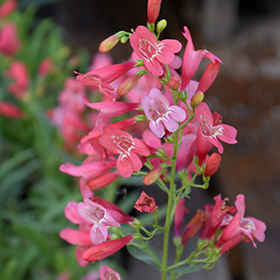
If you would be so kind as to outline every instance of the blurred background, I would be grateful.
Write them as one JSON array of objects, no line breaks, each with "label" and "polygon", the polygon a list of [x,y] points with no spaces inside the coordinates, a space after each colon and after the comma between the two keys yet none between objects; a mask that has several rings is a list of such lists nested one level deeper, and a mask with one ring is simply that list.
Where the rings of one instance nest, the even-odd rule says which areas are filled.
[{"label": "blurred background", "polygon": [[[246,196],[246,216],[253,216],[267,223],[266,239],[264,243],[259,243],[257,250],[250,244],[242,243],[221,259],[214,270],[192,274],[188,279],[218,279],[241,280],[280,280],[280,269],[278,264],[280,259],[280,134],[280,0],[163,0],[159,19],[167,19],[168,25],[162,36],[179,40],[184,44],[185,40],[181,33],[185,24],[190,29],[196,49],[207,49],[219,57],[223,62],[217,79],[205,95],[205,99],[212,111],[218,111],[224,118],[224,122],[238,128],[238,144],[225,147],[220,169],[214,176],[207,194],[195,191],[188,207],[193,210],[211,202],[214,195],[221,193],[233,203],[237,194],[242,193]],[[20,10],[24,12],[30,3],[36,4],[35,21],[49,18],[57,24],[63,43],[67,44],[73,54],[82,48],[89,58],[97,53],[99,44],[102,40],[120,30],[129,30],[140,24],[146,25],[146,0],[131,1],[127,0],[118,1],[112,0],[103,1],[87,0],[80,2],[72,0],[23,0],[18,2]],[[129,279],[143,279],[143,267],[148,275],[155,273],[142,263],[129,260],[132,273]],[[115,47],[110,53],[116,63],[128,59],[131,47],[127,44]],[[5,225],[15,221],[15,215],[21,214],[15,210],[14,216],[4,215],[5,220],[2,226],[5,231]],[[54,253],[60,265],[67,270],[67,265],[62,253]],[[33,233],[38,243],[38,248],[46,250],[45,240]],[[17,260],[9,264],[10,268],[6,275],[13,275],[13,271],[17,265]],[[18,239],[9,240],[16,252]],[[60,202],[63,193],[68,191],[66,186],[56,198]],[[53,215],[58,218],[65,204]],[[25,279],[39,279],[35,276],[27,275]],[[63,176],[65,186],[70,181]],[[29,230],[20,224],[22,232]],[[64,155],[58,161],[69,159]],[[29,256],[32,264],[32,256],[36,256],[35,252]],[[0,255],[8,254],[4,249]],[[30,236],[31,232],[25,232],[26,236]],[[50,222],[52,217],[45,218]],[[57,227],[52,231],[57,233]],[[51,276],[45,279],[55,279]],[[139,268],[142,274],[138,274]],[[70,68],[68,73],[71,77]]]}]

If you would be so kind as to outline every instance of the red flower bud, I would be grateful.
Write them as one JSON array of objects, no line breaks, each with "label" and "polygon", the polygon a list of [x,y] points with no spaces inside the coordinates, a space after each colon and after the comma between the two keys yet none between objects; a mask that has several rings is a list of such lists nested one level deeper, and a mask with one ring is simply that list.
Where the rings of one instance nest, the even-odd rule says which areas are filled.
[{"label": "red flower bud", "polygon": [[105,53],[111,50],[119,41],[120,40],[116,34],[112,35],[104,40],[103,40],[99,46],[99,52],[104,53]]},{"label": "red flower bud", "polygon": [[200,91],[199,91],[195,93],[191,99],[191,106],[194,108],[195,107],[203,101],[204,97],[204,93]]},{"label": "red flower bud", "polygon": [[168,85],[171,89],[175,90],[180,88],[182,81],[180,77],[181,76],[176,75],[172,77],[171,77],[168,83]]},{"label": "red flower bud", "polygon": [[0,18],[6,17],[7,16],[13,12],[17,7],[17,1],[13,0],[6,0],[0,7]]},{"label": "red flower bud", "polygon": [[117,93],[119,96],[123,96],[129,92],[137,83],[140,78],[141,77],[137,74],[134,74],[128,78],[121,84],[117,90]]},{"label": "red flower bud", "polygon": [[202,227],[204,220],[204,211],[200,209],[198,209],[197,212],[190,222],[188,223],[183,232],[182,237],[182,241],[181,245],[185,245],[191,238],[197,234]]},{"label": "red flower bud", "polygon": [[15,119],[19,119],[23,118],[23,111],[16,106],[8,102],[2,101],[4,102],[0,102],[0,115],[2,115],[9,118]]},{"label": "red flower bud", "polygon": [[160,166],[158,166],[153,169],[146,175],[145,175],[143,179],[143,183],[146,185],[150,185],[154,183],[160,176],[162,172],[162,166],[158,165]]},{"label": "red flower bud", "polygon": [[174,236],[176,236],[176,237],[180,235],[180,230],[183,223],[185,214],[189,213],[188,212],[188,210],[185,206],[185,198],[183,198],[178,202],[174,215]]},{"label": "red flower bud", "polygon": [[45,60],[44,58],[40,64],[38,71],[39,75],[45,76],[46,75],[51,71],[53,64],[52,60],[49,58],[45,58]]},{"label": "red flower bud", "polygon": [[207,161],[205,169],[205,173],[204,175],[205,177],[209,177],[216,173],[219,168],[220,164],[221,158],[220,154],[216,153],[213,153],[209,158]]},{"label": "red flower bud", "polygon": [[148,0],[148,5],[147,9],[148,17],[148,23],[151,24],[155,23],[155,22],[157,19],[160,11],[161,5],[161,0]]}]

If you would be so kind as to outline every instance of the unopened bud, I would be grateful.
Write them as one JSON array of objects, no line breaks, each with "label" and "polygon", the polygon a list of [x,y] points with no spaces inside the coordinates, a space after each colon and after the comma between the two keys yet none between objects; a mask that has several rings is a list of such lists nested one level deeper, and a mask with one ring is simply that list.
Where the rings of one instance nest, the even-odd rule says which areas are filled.
[{"label": "unopened bud", "polygon": [[146,185],[150,185],[154,183],[159,178],[161,174],[163,169],[162,166],[158,165],[160,166],[158,166],[151,170],[148,174],[144,176],[143,181],[144,184]]},{"label": "unopened bud", "polygon": [[123,96],[127,94],[137,83],[140,78],[141,77],[137,74],[134,74],[128,78],[121,84],[117,90],[117,93],[119,96]]},{"label": "unopened bud", "polygon": [[189,213],[188,212],[188,210],[185,206],[185,198],[181,198],[178,203],[175,210],[174,217],[174,235],[175,237],[179,237],[180,235],[180,230],[184,220],[185,214]]},{"label": "unopened bud", "polygon": [[169,80],[168,85],[171,89],[176,90],[180,88],[182,81],[179,75],[176,75],[172,77]]},{"label": "unopened bud", "polygon": [[148,0],[147,10],[148,16],[148,23],[151,24],[155,23],[155,22],[157,19],[160,11],[161,5],[161,0]]},{"label": "unopened bud", "polygon": [[128,41],[129,37],[127,36],[123,36],[123,38],[122,36],[120,40],[122,44],[124,44]]},{"label": "unopened bud", "polygon": [[130,226],[136,229],[141,228],[142,224],[141,224],[140,220],[139,220],[136,218],[134,218],[134,220],[131,224],[130,222]]},{"label": "unopened bud", "polygon": [[204,211],[203,211],[200,209],[198,209],[196,213],[192,219],[187,225],[184,230],[182,234],[182,240],[181,245],[185,245],[193,236],[197,234],[202,227],[204,220]]},{"label": "unopened bud", "polygon": [[104,41],[103,40],[99,46],[99,52],[104,53],[105,53],[111,50],[120,40],[117,34],[114,34],[107,38]]},{"label": "unopened bud", "polygon": [[43,59],[39,66],[38,73],[40,75],[45,76],[51,71],[53,64],[52,60],[50,58],[47,58]]},{"label": "unopened bud", "polygon": [[174,236],[173,239],[173,243],[175,246],[176,247],[180,246],[181,242],[182,242],[182,238],[179,236]]},{"label": "unopened bud", "polygon": [[19,108],[11,103],[3,101],[1,102],[0,103],[0,115],[2,115],[9,118],[16,119],[22,119],[24,115],[23,111]]},{"label": "unopened bud", "polygon": [[198,106],[198,104],[199,104],[203,101],[204,97],[204,93],[200,91],[199,91],[195,93],[191,99],[191,104],[192,108],[194,108]]},{"label": "unopened bud", "polygon": [[159,34],[167,27],[167,21],[164,19],[158,22],[156,27],[157,31],[158,35]]},{"label": "unopened bud", "polygon": [[220,154],[216,153],[214,153],[208,158],[205,169],[205,173],[204,175],[205,177],[209,177],[216,173],[219,168],[220,164],[221,158]]},{"label": "unopened bud", "polygon": [[1,1],[2,3],[0,7],[0,18],[3,18],[9,15],[10,14],[17,8],[18,4],[16,0],[6,0],[5,2]]},{"label": "unopened bud", "polygon": [[135,116],[136,122],[148,121],[146,120],[148,120],[146,116],[144,115],[137,115]]}]

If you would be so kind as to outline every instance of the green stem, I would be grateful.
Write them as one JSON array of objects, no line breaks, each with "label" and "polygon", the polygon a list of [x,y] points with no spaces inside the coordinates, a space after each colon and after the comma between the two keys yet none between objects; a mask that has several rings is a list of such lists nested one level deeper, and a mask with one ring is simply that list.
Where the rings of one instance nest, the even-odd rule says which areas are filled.
[{"label": "green stem", "polygon": [[[176,257],[175,264],[177,264],[179,262],[184,249],[184,247],[180,245],[178,247],[177,245],[176,252]],[[174,280],[178,277],[176,277],[176,273],[174,272],[172,272],[170,280]]]},{"label": "green stem", "polygon": [[165,223],[165,228],[163,245],[163,249],[162,266],[162,280],[166,280],[167,274],[167,267],[168,253],[169,241],[169,237],[170,229],[172,208],[173,202],[173,198],[175,187],[174,181],[175,177],[176,165],[173,165],[172,167],[171,174],[170,191],[169,189],[168,200],[167,211]]},{"label": "green stem", "polygon": [[[161,266],[161,265],[158,259],[150,249],[146,242],[142,239],[144,238],[141,238],[140,240],[143,246],[143,247],[150,255],[155,261],[160,268]],[[135,230],[140,234],[139,229]]]},{"label": "green stem", "polygon": [[[163,246],[162,267],[162,275],[161,280],[166,280],[167,276],[168,259],[169,239],[170,230],[172,219],[172,213],[173,213],[172,209],[174,200],[175,186],[176,162],[172,164],[171,173],[170,188],[168,194],[167,210],[165,224],[165,228]],[[173,141],[174,148],[173,159],[177,160],[176,159],[178,150],[177,145],[178,132],[175,133],[174,142]]]}]

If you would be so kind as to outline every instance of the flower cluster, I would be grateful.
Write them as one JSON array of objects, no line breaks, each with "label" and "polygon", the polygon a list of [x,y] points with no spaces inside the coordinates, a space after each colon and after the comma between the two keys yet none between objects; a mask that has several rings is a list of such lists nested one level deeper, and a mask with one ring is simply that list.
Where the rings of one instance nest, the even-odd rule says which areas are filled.
[{"label": "flower cluster", "polygon": [[[209,240],[203,245],[199,245],[201,254],[211,250],[217,255],[224,253],[242,240],[251,241],[255,245],[254,240],[264,241],[265,223],[253,218],[244,218],[244,195],[237,195],[236,207],[227,207],[219,195],[215,197],[216,206],[206,205],[204,210],[199,210],[180,235],[180,229],[183,223],[184,215],[187,211],[184,205],[192,187],[207,188],[211,176],[218,170],[224,148],[222,142],[235,145],[237,132],[235,128],[222,122],[222,116],[216,112],[212,113],[207,104],[203,102],[204,94],[214,81],[218,73],[222,61],[208,50],[195,50],[189,30],[184,26],[185,48],[182,58],[178,55],[183,45],[176,39],[158,39],[166,26],[165,19],[155,25],[160,9],[161,1],[148,0],[148,22],[147,27],[141,25],[131,32],[121,31],[107,38],[100,44],[99,51],[105,53],[111,49],[119,42],[130,43],[132,51],[129,61],[119,64],[106,65],[91,70],[84,74],[76,72],[79,85],[86,85],[100,91],[103,95],[101,102],[91,102],[92,98],[78,91],[74,106],[77,109],[85,105],[98,112],[93,129],[79,141],[78,150],[88,156],[79,167],[67,162],[60,167],[61,171],[76,177],[80,177],[80,187],[84,202],[70,202],[65,210],[66,217],[72,222],[79,225],[79,230],[66,229],[61,232],[61,237],[70,243],[77,245],[77,258],[81,266],[107,257],[126,245],[148,251],[162,272],[162,279],[166,279],[169,270],[167,262],[169,232],[174,218],[176,242],[175,246],[182,249],[189,239],[201,230],[200,240]],[[167,193],[168,200],[164,227],[159,226],[157,217],[159,208],[156,204],[155,199],[143,192],[133,207],[140,212],[153,213],[155,221],[152,232],[145,228],[141,223],[121,211],[116,205],[97,196],[95,191],[105,188],[120,177],[127,178],[144,175],[143,184],[150,185],[157,181],[161,189]],[[165,233],[162,259],[161,263],[144,241],[150,240],[160,231]],[[209,63],[199,81],[192,80],[203,58],[209,59]],[[120,234],[122,222],[129,225],[136,231],[131,235]],[[72,97],[68,95],[61,101],[68,106],[72,106]],[[203,183],[197,186],[195,179],[201,174]],[[175,182],[176,172],[181,182],[176,187]],[[179,264],[190,264],[189,258]],[[178,254],[174,267],[179,266]],[[78,85],[70,85],[74,90]],[[217,148],[217,152],[212,152],[212,148]],[[205,268],[209,259],[205,259]],[[232,215],[237,208],[237,214]],[[197,261],[192,259],[193,265]]]},{"label": "flower cluster", "polygon": [[177,219],[174,219],[174,226],[175,232],[174,236],[180,239],[181,245],[185,245],[190,239],[200,231],[200,239],[208,242],[206,243],[211,243],[215,244],[215,248],[219,249],[221,254],[226,252],[243,240],[253,243],[254,247],[257,247],[254,240],[258,240],[259,242],[263,242],[265,238],[264,233],[266,229],[265,223],[257,219],[250,217],[244,217],[245,211],[245,196],[239,193],[236,198],[235,204],[236,208],[232,206],[230,207],[226,206],[226,199],[221,199],[221,195],[217,195],[214,199],[216,203],[214,206],[209,204],[205,205],[204,210],[198,210],[194,217],[191,220],[185,227],[181,235],[180,233],[180,229],[182,225],[185,212],[185,198],[181,199],[177,206],[176,211]]},{"label": "flower cluster", "polygon": [[111,226],[120,227],[120,224],[127,224],[131,223],[135,220],[125,213],[114,204],[99,197],[96,196],[91,199],[85,197],[84,202],[77,203],[73,201],[68,203],[67,207],[65,209],[65,217],[74,224],[79,224],[79,230],[77,230],[70,228],[63,229],[60,233],[61,238],[74,245],[78,245],[76,249],[76,256],[78,263],[82,266],[87,266],[88,262],[92,262],[103,259],[119,250],[132,240],[132,236],[129,236],[113,240],[108,234],[108,227]]}]

